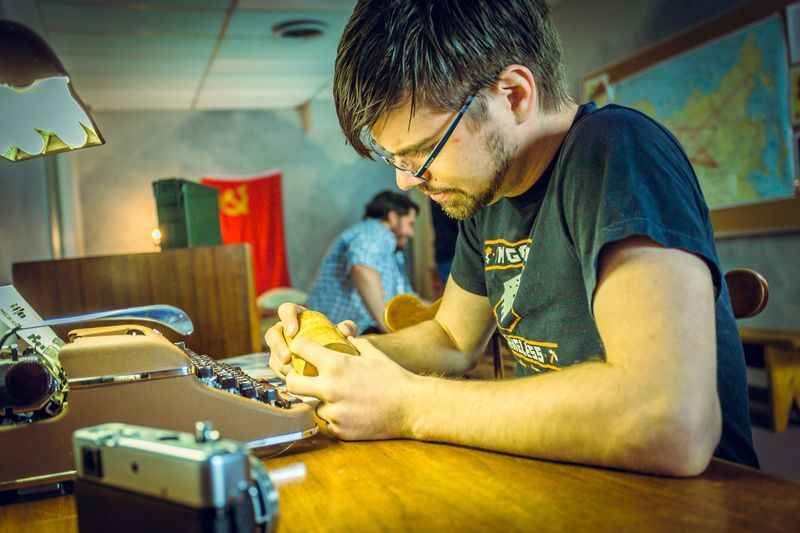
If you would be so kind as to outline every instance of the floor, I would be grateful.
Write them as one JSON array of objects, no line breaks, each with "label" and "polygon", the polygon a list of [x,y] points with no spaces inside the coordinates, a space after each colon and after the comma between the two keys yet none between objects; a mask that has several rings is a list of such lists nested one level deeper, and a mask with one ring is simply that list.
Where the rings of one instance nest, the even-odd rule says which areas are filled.
[{"label": "floor", "polygon": [[800,482],[800,427],[795,423],[784,432],[778,433],[753,425],[753,437],[755,448],[761,464],[762,471],[775,476]]},{"label": "floor", "polygon": [[748,381],[750,385],[751,414],[754,445],[763,471],[775,476],[800,482],[800,414],[796,407],[792,413],[787,431],[778,433],[771,431],[771,423],[768,394],[766,386],[767,380],[763,370],[748,368]]}]

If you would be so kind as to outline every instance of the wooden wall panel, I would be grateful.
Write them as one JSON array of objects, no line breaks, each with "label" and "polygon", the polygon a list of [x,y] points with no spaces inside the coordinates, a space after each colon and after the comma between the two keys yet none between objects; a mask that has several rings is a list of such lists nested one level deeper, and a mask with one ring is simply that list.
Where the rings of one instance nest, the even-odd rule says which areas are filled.
[{"label": "wooden wall panel", "polygon": [[[191,316],[196,332],[184,339],[170,332],[164,332],[172,340],[184,340],[192,350],[218,358],[260,351],[261,347],[249,244],[236,244],[211,247],[195,247],[158,252],[17,263],[13,265],[12,274],[15,287],[45,319],[87,312],[151,304],[170,304],[182,309]],[[69,327],[58,331],[63,336]]]}]

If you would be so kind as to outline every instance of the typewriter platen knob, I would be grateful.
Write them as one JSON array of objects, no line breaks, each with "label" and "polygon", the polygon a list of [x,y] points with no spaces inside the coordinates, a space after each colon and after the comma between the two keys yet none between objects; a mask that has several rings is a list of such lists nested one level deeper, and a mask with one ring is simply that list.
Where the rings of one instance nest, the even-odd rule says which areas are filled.
[{"label": "typewriter platen knob", "polygon": [[0,404],[11,403],[7,406],[24,407],[40,403],[47,399],[54,390],[55,384],[52,376],[46,367],[39,361],[33,358],[27,358],[12,362],[7,362],[0,367]]}]

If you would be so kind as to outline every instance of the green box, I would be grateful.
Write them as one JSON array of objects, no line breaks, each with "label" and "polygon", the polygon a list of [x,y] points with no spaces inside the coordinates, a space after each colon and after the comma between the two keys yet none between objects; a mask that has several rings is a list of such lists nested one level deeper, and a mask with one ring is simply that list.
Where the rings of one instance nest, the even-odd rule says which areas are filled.
[{"label": "green box", "polygon": [[221,245],[221,237],[218,208],[218,192],[216,188],[178,178],[168,178],[155,181],[152,183],[155,196],[159,228],[161,232],[161,249],[168,249],[208,245]]}]

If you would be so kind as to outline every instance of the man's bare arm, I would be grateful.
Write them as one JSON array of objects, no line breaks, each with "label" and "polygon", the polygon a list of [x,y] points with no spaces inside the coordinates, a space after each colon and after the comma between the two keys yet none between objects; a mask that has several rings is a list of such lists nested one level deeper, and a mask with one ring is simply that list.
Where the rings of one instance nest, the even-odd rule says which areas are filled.
[{"label": "man's bare arm", "polygon": [[350,271],[350,276],[353,283],[379,330],[383,332],[388,331],[383,321],[384,299],[385,294],[378,271],[373,268],[360,264],[355,264]]},{"label": "man's bare arm", "polygon": [[[495,326],[488,299],[461,289],[451,278],[448,282],[436,318],[390,334],[370,335],[366,337],[399,364],[413,373],[459,376],[474,366],[478,358],[482,353]],[[268,330],[265,338],[270,350],[269,365],[277,374],[284,375],[290,370],[290,351],[284,340],[284,328],[290,336],[297,332],[297,315],[305,308],[292,304],[282,304],[277,311],[281,321]],[[355,335],[356,327],[352,321],[345,321],[337,326],[346,335]]]},{"label": "man's bare arm", "polygon": [[637,237],[614,245],[605,252],[593,306],[597,325],[607,353],[605,362],[591,362],[533,378],[496,382],[464,382],[418,377],[409,398],[410,435],[417,439],[450,442],[550,459],[673,475],[693,475],[705,470],[721,433],[721,413],[716,388],[716,349],[714,291],[708,267],[700,258],[679,250],[661,248]]},{"label": "man's bare arm", "polygon": [[490,306],[486,297],[473,294],[460,288],[451,278],[446,287],[439,309],[435,318],[387,335],[372,335],[365,337],[400,365],[416,373],[456,376],[462,375],[476,364],[478,358],[483,352],[495,326]]}]

